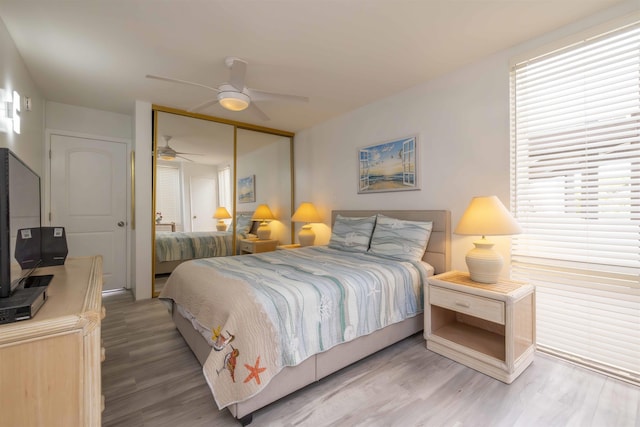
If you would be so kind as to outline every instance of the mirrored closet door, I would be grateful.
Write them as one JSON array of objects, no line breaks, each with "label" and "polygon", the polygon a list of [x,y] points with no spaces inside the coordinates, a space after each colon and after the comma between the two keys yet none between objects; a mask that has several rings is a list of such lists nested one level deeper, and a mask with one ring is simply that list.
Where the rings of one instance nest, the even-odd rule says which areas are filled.
[{"label": "mirrored closet door", "polygon": [[[293,243],[293,233],[291,219],[293,203],[292,133],[249,125],[154,105],[153,211],[154,227],[152,247],[153,267],[153,295],[157,296],[165,281],[176,266],[190,259],[236,255],[240,253],[241,239],[256,239],[261,224],[261,237],[277,245]],[[271,215],[262,214],[266,205]],[[269,229],[269,236],[264,236],[265,229]]]}]

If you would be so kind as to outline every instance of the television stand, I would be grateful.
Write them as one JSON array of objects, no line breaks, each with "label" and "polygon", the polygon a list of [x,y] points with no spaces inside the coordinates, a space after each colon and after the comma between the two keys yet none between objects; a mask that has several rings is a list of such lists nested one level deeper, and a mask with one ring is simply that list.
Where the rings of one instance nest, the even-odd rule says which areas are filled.
[{"label": "television stand", "polygon": [[40,275],[30,276],[25,279],[22,286],[26,289],[30,288],[48,286],[51,281],[53,277],[53,273],[48,275]]}]

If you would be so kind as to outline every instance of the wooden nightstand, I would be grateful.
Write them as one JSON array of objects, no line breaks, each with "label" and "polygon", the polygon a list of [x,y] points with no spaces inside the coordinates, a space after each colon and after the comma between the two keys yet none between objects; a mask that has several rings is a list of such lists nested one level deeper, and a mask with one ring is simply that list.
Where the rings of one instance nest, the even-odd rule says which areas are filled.
[{"label": "wooden nightstand", "polygon": [[535,351],[535,291],[533,286],[516,282],[501,280],[496,284],[483,284],[471,281],[468,273],[452,271],[429,278],[428,290],[425,294],[425,337],[427,341],[427,348],[442,355],[509,384],[518,377],[533,360]]},{"label": "wooden nightstand", "polygon": [[155,231],[168,231],[175,232],[175,223],[156,223],[155,229],[157,230]]},{"label": "wooden nightstand", "polygon": [[273,251],[275,250],[278,244],[278,240],[270,240],[248,239],[240,239],[240,254],[252,254]]},{"label": "wooden nightstand", "polygon": [[285,245],[280,245],[275,248],[278,250],[284,250],[297,249],[303,247],[299,244],[289,244]]}]

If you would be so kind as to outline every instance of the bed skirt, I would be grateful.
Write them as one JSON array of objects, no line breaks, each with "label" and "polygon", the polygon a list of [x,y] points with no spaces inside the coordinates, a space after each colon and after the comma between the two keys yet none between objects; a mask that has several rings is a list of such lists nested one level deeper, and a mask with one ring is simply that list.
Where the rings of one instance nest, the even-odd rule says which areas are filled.
[{"label": "bed skirt", "polygon": [[[257,410],[287,395],[327,376],[388,346],[404,339],[422,330],[424,326],[423,313],[388,326],[373,333],[336,346],[324,352],[314,355],[296,366],[285,368],[273,378],[271,382],[258,394],[247,400],[227,406],[233,416],[238,419],[243,418]],[[203,365],[212,349],[201,334],[194,329],[190,321],[180,315],[174,304],[172,311],[173,320],[177,328],[199,361]]]}]

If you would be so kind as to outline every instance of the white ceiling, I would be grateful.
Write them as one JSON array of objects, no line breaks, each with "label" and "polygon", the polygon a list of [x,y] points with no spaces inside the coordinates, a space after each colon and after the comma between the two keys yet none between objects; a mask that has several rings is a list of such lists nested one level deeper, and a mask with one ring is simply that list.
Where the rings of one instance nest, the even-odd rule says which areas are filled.
[{"label": "white ceiling", "polygon": [[163,75],[215,86],[227,80],[229,71],[224,64],[225,56],[238,56],[248,61],[247,86],[268,91],[308,96],[310,103],[264,102],[257,104],[272,120],[264,122],[245,111],[233,114],[214,104],[202,113],[289,131],[297,131],[421,83],[483,57],[533,38],[621,2],[616,0],[238,0],[0,0],[0,14],[37,85],[47,100],[128,114],[132,114],[135,99],[182,109],[189,109],[215,96],[214,92],[199,88],[146,79],[145,74]]}]

